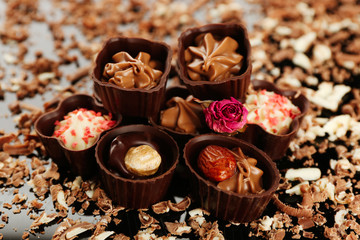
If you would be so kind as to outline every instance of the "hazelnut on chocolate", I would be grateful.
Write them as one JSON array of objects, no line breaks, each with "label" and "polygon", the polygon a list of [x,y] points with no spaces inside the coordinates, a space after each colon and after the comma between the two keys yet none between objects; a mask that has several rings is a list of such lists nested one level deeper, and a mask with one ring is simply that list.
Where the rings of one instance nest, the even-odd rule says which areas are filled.
[{"label": "hazelnut on chocolate", "polygon": [[156,173],[161,163],[161,157],[159,153],[149,145],[142,145],[135,147],[131,147],[128,151],[125,156],[125,160],[124,160],[127,170],[136,175],[141,176],[148,176],[152,175]]}]

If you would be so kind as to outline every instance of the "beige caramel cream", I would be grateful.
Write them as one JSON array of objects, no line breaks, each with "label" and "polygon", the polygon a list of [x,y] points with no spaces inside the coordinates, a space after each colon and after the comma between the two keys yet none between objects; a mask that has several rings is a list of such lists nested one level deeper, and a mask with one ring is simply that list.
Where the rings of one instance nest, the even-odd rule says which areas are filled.
[{"label": "beige caramel cream", "polygon": [[126,52],[119,52],[112,56],[115,63],[107,63],[104,68],[103,75],[103,81],[107,81],[111,83],[115,84],[122,88],[130,89],[135,88],[146,89],[150,89],[158,85],[159,80],[162,75],[162,71],[156,69],[157,62],[152,60],[150,54],[143,52],[139,52],[139,54],[134,58]]},{"label": "beige caramel cream", "polygon": [[220,40],[215,39],[211,33],[207,33],[198,36],[195,41],[197,46],[190,46],[185,51],[185,61],[187,66],[189,78],[195,81],[220,81],[238,74],[242,66],[243,56],[236,52],[239,46],[236,40],[228,36]]},{"label": "beige caramel cream", "polygon": [[247,158],[243,153],[240,148],[237,148],[232,150],[237,162],[237,172],[230,178],[218,183],[218,187],[222,189],[232,191],[241,194],[255,193],[259,193],[263,190],[262,183],[262,179],[263,171],[256,167],[257,160],[253,158]]},{"label": "beige caramel cream", "polygon": [[190,96],[186,99],[179,97],[174,97],[170,99],[167,103],[168,109],[162,111],[160,117],[160,124],[165,127],[172,129],[179,132],[190,133],[196,133],[201,128],[201,124],[202,108],[200,104],[194,101],[194,97]]}]

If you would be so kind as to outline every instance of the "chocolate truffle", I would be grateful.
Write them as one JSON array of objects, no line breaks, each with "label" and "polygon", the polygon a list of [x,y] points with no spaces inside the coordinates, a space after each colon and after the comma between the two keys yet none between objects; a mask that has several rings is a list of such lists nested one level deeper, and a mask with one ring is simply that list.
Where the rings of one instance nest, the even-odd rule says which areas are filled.
[{"label": "chocolate truffle", "polygon": [[[310,103],[305,96],[297,91],[279,89],[275,84],[268,81],[260,80],[251,80],[253,90],[249,90],[249,96],[254,91],[260,94],[257,96],[251,96],[249,102],[249,109],[247,127],[245,131],[237,134],[236,137],[246,141],[254,145],[264,151],[268,156],[274,160],[279,160],[284,156],[289,146],[291,141],[296,135],[300,127],[302,120],[310,107]],[[268,96],[267,96],[260,93],[265,90],[267,92],[273,92],[269,95],[273,100],[268,101]],[[264,103],[255,108],[251,108],[257,102],[264,102]],[[286,103],[284,106],[284,102],[291,102],[295,107],[290,108]],[[268,121],[268,128],[274,128],[274,131],[269,131],[264,127]],[[283,124],[287,122],[286,118],[290,119],[292,123]],[[256,120],[264,122],[258,124],[252,121]],[[258,109],[262,106],[268,106],[264,109]],[[280,124],[275,129],[272,125]]]},{"label": "chocolate truffle", "polygon": [[[103,47],[96,57],[95,64],[92,73],[92,77],[94,84],[94,95],[104,106],[109,112],[118,113],[124,116],[124,119],[129,118],[147,118],[159,113],[164,98],[166,83],[170,72],[172,51],[168,44],[161,42],[148,40],[143,38],[123,37],[115,37],[106,41]],[[109,83],[108,79],[112,79]]]},{"label": "chocolate truffle", "polygon": [[[99,174],[105,190],[110,198],[119,205],[129,208],[147,208],[151,205],[161,200],[165,195],[170,184],[178,162],[179,154],[179,150],[174,139],[165,132],[157,128],[146,125],[127,125],[111,130],[101,138],[96,148],[95,155],[99,168]],[[153,174],[148,176],[141,176],[137,175],[140,170],[136,167],[136,174],[127,169],[126,165],[127,158],[134,159],[138,164],[140,159],[150,163],[148,160],[154,161],[153,171],[147,169],[144,172]],[[157,164],[158,169],[155,169]]]},{"label": "chocolate truffle", "polygon": [[128,170],[132,173],[141,176],[148,176],[152,175],[157,172],[158,169],[161,163],[161,157],[160,155],[155,149],[148,145],[139,145],[141,146],[132,147],[128,150],[125,156],[124,162],[127,169]]},{"label": "chocolate truffle", "polygon": [[179,77],[190,91],[193,96],[202,100],[220,100],[232,97],[244,101],[249,86],[252,67],[251,60],[251,49],[246,27],[240,24],[234,23],[210,24],[188,29],[181,34],[178,40],[178,57],[177,61]]},{"label": "chocolate truffle", "polygon": [[85,94],[74,94],[60,101],[56,109],[45,113],[38,118],[35,123],[34,128],[45,148],[48,154],[61,170],[69,171],[76,176],[80,176],[85,179],[93,177],[97,169],[94,153],[97,144],[102,135],[107,131],[119,125],[122,119],[121,115],[117,113],[112,114],[98,104],[92,96]]},{"label": "chocolate truffle", "polygon": [[[274,162],[263,152],[254,146],[246,142],[233,137],[216,134],[203,134],[190,139],[185,146],[184,151],[184,157],[185,163],[189,171],[189,175],[191,184],[191,198],[198,203],[200,207],[212,213],[216,217],[226,220],[241,223],[249,222],[259,217],[262,213],[278,187],[279,183],[279,172]],[[198,158],[203,150],[210,146],[220,146],[221,151],[212,151],[216,153],[220,152],[221,158],[225,155],[229,159],[234,157],[236,162],[236,173],[224,182],[235,180],[234,188],[219,186],[219,181],[214,181],[206,177],[198,165]],[[243,184],[237,184],[238,179],[243,179]],[[255,166],[262,171],[260,171],[251,167]],[[244,183],[251,179],[252,183]],[[213,166],[217,168],[215,160]],[[232,157],[228,157],[229,151]],[[220,163],[225,166],[224,161]],[[247,162],[242,161],[246,158]],[[227,152],[226,155],[222,152]]]}]

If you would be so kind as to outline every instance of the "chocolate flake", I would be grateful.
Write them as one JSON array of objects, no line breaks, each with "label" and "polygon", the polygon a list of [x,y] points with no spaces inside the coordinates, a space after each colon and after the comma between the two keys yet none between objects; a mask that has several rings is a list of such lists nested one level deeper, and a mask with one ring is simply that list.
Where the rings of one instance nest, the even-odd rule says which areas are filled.
[{"label": "chocolate flake", "polygon": [[162,201],[157,203],[156,203],[152,205],[152,211],[153,209],[154,213],[159,214],[163,214],[167,212],[169,212],[170,208],[169,207],[169,201]]},{"label": "chocolate flake", "polygon": [[191,199],[188,196],[184,198],[181,202],[173,204],[169,199],[168,204],[169,208],[173,211],[177,212],[184,211],[189,207],[191,203]]},{"label": "chocolate flake", "polygon": [[166,227],[169,232],[174,235],[180,236],[185,233],[190,233],[191,231],[191,227],[186,225],[186,223],[172,222],[165,222]]}]

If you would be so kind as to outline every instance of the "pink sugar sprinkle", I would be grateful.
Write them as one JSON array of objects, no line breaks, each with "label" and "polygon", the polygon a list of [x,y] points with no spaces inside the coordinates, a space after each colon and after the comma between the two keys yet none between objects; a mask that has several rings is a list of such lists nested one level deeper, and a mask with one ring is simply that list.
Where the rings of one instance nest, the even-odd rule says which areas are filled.
[{"label": "pink sugar sprinkle", "polygon": [[67,143],[66,139],[64,135],[61,135],[60,137],[64,144],[66,144]]},{"label": "pink sugar sprinkle", "polygon": [[71,147],[75,149],[78,144],[77,142],[73,142],[71,146],[73,146]]},{"label": "pink sugar sprinkle", "polygon": [[87,145],[88,143],[88,137],[83,137],[82,139]]},{"label": "pink sugar sprinkle", "polygon": [[83,121],[83,117],[80,115],[78,115],[77,118],[81,121]]},{"label": "pink sugar sprinkle", "polygon": [[71,135],[74,136],[76,136],[76,132],[75,129],[72,129],[71,131]]},{"label": "pink sugar sprinkle", "polygon": [[60,125],[60,121],[58,120],[56,120],[54,124],[55,125],[57,126]]},{"label": "pink sugar sprinkle", "polygon": [[87,118],[89,118],[88,112],[87,111],[83,111],[83,115]]}]

